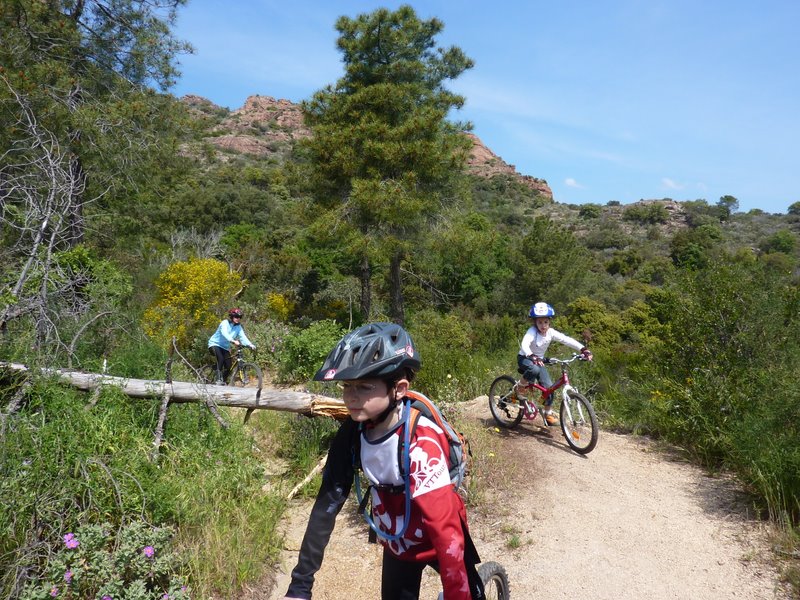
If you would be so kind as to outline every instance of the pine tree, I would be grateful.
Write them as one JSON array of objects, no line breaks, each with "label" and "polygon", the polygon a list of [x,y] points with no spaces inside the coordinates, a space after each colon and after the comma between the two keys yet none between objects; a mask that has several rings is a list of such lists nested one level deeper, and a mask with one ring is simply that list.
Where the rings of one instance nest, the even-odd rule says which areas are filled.
[{"label": "pine tree", "polygon": [[390,317],[401,323],[404,318],[401,267],[417,235],[441,210],[448,197],[453,177],[462,172],[469,141],[461,134],[469,125],[446,120],[451,110],[462,107],[464,98],[447,90],[443,85],[474,65],[458,47],[442,48],[435,46],[435,37],[444,29],[439,19],[420,20],[409,5],[393,12],[383,8],[354,18],[344,17],[337,19],[338,42],[345,67],[345,75],[334,85],[318,91],[303,107],[306,120],[314,134],[307,144],[313,168],[313,186],[316,203],[325,210],[323,216],[350,246],[350,254],[357,258],[357,272],[362,285],[361,309],[364,319],[369,319],[373,270],[375,263],[389,264]]}]

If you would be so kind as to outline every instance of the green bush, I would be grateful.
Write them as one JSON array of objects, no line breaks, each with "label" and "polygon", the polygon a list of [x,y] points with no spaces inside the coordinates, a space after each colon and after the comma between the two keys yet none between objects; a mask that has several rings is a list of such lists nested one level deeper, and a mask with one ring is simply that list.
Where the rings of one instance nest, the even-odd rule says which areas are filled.
[{"label": "green bush", "polygon": [[176,527],[176,544],[181,550],[182,575],[191,580],[193,589],[205,597],[215,590],[231,594],[243,581],[256,579],[276,556],[275,525],[280,513],[281,501],[262,492],[264,469],[253,453],[253,441],[238,425],[223,430],[201,405],[172,405],[168,414],[168,428],[158,465],[149,460],[158,412],[158,401],[132,400],[113,388],[105,388],[94,406],[87,408],[87,396],[48,381],[38,381],[27,391],[26,404],[10,416],[0,446],[0,563],[0,596],[7,597],[13,588],[28,579],[42,586],[50,575],[46,558],[38,549],[56,548],[64,536],[94,524],[117,529],[144,519],[158,526]]},{"label": "green bush", "polygon": [[108,523],[100,525],[85,525],[65,534],[50,551],[51,557],[39,582],[28,585],[20,596],[20,600],[49,600],[55,597],[118,600],[188,600],[189,595],[182,579],[175,574],[181,570],[180,559],[171,544],[173,530],[163,527],[153,527],[140,520],[118,529]]},{"label": "green bush", "polygon": [[333,320],[324,320],[312,323],[308,328],[289,333],[284,340],[283,351],[278,360],[278,374],[280,379],[286,381],[305,381],[311,379],[316,371],[322,366],[324,360],[344,334],[343,328]]},{"label": "green bush", "polygon": [[581,206],[579,210],[579,217],[586,219],[593,219],[598,218],[602,212],[602,208],[599,204],[589,203]]},{"label": "green bush", "polygon": [[674,272],[663,287],[648,294],[646,306],[634,306],[622,316],[627,328],[635,324],[645,335],[638,337],[639,348],[613,357],[621,367],[604,381],[607,391],[597,404],[614,417],[605,421],[633,429],[662,437],[683,447],[709,468],[731,468],[755,492],[773,517],[796,524],[800,521],[800,430],[800,388],[794,375],[800,367],[797,350],[800,328],[796,287],[789,278],[760,262],[723,260],[695,270]]},{"label": "green bush", "polygon": [[639,203],[626,206],[623,210],[623,219],[645,224],[649,224],[664,223],[668,221],[669,217],[669,213],[666,208],[662,203],[657,202],[645,204]]}]

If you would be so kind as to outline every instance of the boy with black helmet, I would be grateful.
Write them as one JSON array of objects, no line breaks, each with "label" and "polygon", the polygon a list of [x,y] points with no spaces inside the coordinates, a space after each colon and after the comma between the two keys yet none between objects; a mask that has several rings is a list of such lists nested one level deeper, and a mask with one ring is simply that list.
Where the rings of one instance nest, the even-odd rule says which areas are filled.
[{"label": "boy with black helmet", "polygon": [[[435,423],[422,415],[411,435],[408,425],[409,403],[406,397],[410,383],[421,364],[411,337],[401,326],[390,323],[372,323],[346,334],[331,352],[313,379],[320,381],[336,381],[340,383],[349,418],[343,422],[330,447],[322,483],[311,513],[299,556],[285,600],[310,599],[315,573],[319,568],[338,513],[350,492],[358,463],[371,485],[372,519],[384,548],[381,590],[381,600],[407,600],[419,598],[422,570],[428,565],[439,571],[446,600],[472,600],[484,598],[484,590],[476,568],[480,560],[468,532],[465,505],[451,483],[447,463],[447,434]],[[408,474],[405,478],[400,472],[398,458],[403,443],[407,443]]]},{"label": "boy with black helmet", "polygon": [[[554,384],[544,364],[544,356],[551,342],[556,341],[581,352],[586,360],[592,360],[592,353],[580,342],[550,327],[551,318],[555,316],[555,312],[552,306],[544,302],[538,302],[531,306],[528,316],[535,322],[526,332],[521,342],[518,357],[518,367],[523,376],[520,382],[520,387],[532,382],[538,381],[543,387],[550,387]],[[543,417],[549,425],[557,424],[557,418],[552,410],[553,398],[552,393],[545,401],[543,412]]]}]

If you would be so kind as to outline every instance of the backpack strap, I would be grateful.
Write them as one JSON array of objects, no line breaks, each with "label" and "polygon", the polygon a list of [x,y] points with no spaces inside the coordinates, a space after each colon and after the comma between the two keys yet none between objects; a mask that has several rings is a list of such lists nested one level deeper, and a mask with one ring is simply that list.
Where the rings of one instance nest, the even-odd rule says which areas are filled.
[{"label": "backpack strap", "polygon": [[[370,516],[367,505],[371,496],[371,484],[362,496],[359,472],[361,468],[360,459],[360,449],[356,458],[356,447],[354,443],[354,451],[353,460],[356,497],[359,503],[359,510],[370,527],[370,540],[376,535],[387,541],[394,541],[403,537],[408,527],[411,511],[411,499],[410,478],[407,473],[410,469],[410,460],[408,451],[403,452],[400,460],[401,470],[405,464],[406,475],[403,475],[404,484],[399,490],[405,494],[404,520],[400,531],[393,535],[388,535],[379,529]],[[404,400],[404,412],[402,440],[398,445],[404,445],[407,449],[410,445],[410,429],[411,403]],[[383,488],[392,491],[401,486],[387,486]],[[363,428],[363,424],[358,431],[359,442]]]},{"label": "backpack strap", "polygon": [[410,448],[406,446],[405,440],[408,440],[409,446],[414,437],[419,420],[422,415],[421,411],[414,407],[409,402],[409,420],[406,426],[409,430],[409,436],[402,436],[398,444],[398,462],[400,475],[404,480],[409,477],[410,463],[409,453]]}]

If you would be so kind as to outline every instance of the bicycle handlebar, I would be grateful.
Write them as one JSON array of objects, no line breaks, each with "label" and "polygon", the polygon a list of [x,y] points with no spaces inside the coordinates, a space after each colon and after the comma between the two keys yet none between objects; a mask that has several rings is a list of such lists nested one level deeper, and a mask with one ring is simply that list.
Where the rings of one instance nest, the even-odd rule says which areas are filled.
[{"label": "bicycle handlebar", "polygon": [[571,358],[565,359],[561,359],[549,357],[545,357],[543,361],[546,364],[569,364],[576,360],[587,361],[586,357],[581,353],[574,353]]}]

